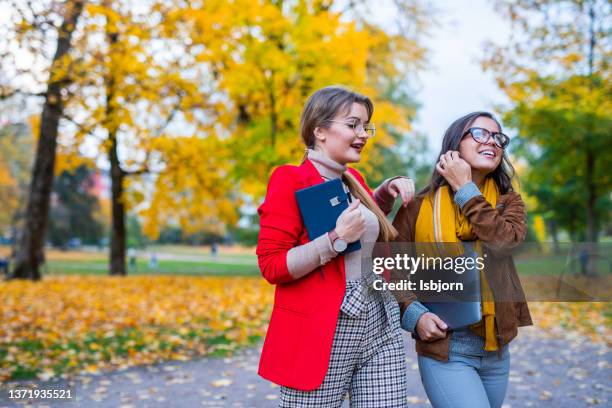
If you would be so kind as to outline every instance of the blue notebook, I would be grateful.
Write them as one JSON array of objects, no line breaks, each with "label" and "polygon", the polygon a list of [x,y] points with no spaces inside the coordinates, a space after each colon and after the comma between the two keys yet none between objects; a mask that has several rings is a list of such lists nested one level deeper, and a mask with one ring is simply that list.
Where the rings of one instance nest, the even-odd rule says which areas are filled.
[{"label": "blue notebook", "polygon": [[[343,211],[349,206],[350,198],[350,194],[344,190],[343,184],[340,179],[335,179],[329,181],[299,190],[295,192],[296,198],[310,241],[334,229],[338,218]],[[339,254],[345,254],[360,249],[361,245],[359,241],[356,241],[347,245],[347,249]]]},{"label": "blue notebook", "polygon": [[443,320],[448,325],[449,329],[454,330],[460,328],[466,327],[479,322],[482,320],[481,303],[474,301],[464,301],[462,302],[423,302],[424,306]]},{"label": "blue notebook", "polygon": [[[422,302],[425,307],[431,312],[439,316],[449,327],[449,329],[455,329],[467,327],[482,320],[481,291],[480,272],[476,267],[465,271],[461,276],[465,286],[464,292],[469,294],[470,301],[464,300],[460,300],[452,302]],[[463,242],[465,256],[474,258],[478,256],[474,250],[471,242]]]}]

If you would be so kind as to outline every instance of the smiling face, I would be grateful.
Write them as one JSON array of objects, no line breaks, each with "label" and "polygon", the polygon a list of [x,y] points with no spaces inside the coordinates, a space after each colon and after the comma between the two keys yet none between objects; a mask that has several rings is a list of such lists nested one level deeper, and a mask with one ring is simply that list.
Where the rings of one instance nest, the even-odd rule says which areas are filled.
[{"label": "smiling face", "polygon": [[359,162],[361,157],[361,153],[368,139],[368,135],[364,132],[357,136],[354,129],[357,124],[361,123],[365,125],[369,122],[368,114],[364,105],[357,103],[352,103],[350,111],[346,112],[342,110],[333,118],[334,122],[329,123],[328,127],[317,127],[314,132],[316,141],[315,146],[317,150],[320,150],[330,158],[338,163],[343,164]]},{"label": "smiling face", "polygon": [[[461,141],[459,147],[460,156],[471,166],[473,177],[478,175],[483,177],[495,170],[499,165],[502,159],[503,154],[503,150],[496,145],[492,137],[484,144],[477,143],[469,133]],[[480,116],[469,127],[478,127],[486,129],[493,133],[501,131],[495,121],[487,117]]]}]

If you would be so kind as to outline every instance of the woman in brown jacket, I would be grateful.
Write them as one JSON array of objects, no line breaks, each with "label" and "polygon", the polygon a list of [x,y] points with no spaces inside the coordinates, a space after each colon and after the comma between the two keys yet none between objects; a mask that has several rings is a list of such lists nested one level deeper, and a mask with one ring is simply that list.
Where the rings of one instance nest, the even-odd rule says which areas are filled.
[{"label": "woman in brown jacket", "polygon": [[[482,320],[472,326],[449,330],[445,322],[426,308],[411,291],[394,291],[400,306],[402,327],[414,334],[421,378],[427,394],[434,407],[501,407],[507,388],[509,373],[509,359],[508,344],[517,334],[517,327],[532,324],[523,292],[509,250],[524,241],[526,230],[526,214],[524,204],[520,196],[512,187],[513,169],[505,151],[510,139],[502,133],[500,123],[489,112],[473,112],[455,121],[445,133],[439,158],[429,184],[408,206],[399,210],[393,223],[399,234],[396,242],[453,242],[478,248],[485,265],[481,278]],[[403,277],[393,271],[391,281],[400,281]]]}]

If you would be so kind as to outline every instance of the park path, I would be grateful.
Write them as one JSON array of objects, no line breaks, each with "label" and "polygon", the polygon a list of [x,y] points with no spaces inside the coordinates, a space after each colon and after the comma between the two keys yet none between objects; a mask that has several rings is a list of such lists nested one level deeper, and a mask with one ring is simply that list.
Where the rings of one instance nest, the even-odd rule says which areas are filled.
[{"label": "park path", "polygon": [[[6,389],[36,386],[40,388],[66,388],[68,382],[62,381],[54,383],[28,382],[4,384],[0,393],[0,407],[71,407],[102,408],[161,407],[165,408],[218,407],[241,407],[270,408],[278,406],[279,388],[257,376],[256,372],[260,348],[242,350],[231,358],[207,358],[186,362],[170,362],[154,366],[137,367],[105,374],[79,376],[71,384],[78,400],[71,403],[52,402],[28,404],[8,401]],[[604,344],[591,344],[583,337],[568,335],[563,338],[548,338],[534,328],[524,328],[517,339],[511,343],[511,371],[509,388],[504,408],[529,407],[573,408],[580,407],[612,407],[612,362],[609,348]],[[406,336],[408,392],[409,407],[430,407],[420,382],[412,340]]]}]

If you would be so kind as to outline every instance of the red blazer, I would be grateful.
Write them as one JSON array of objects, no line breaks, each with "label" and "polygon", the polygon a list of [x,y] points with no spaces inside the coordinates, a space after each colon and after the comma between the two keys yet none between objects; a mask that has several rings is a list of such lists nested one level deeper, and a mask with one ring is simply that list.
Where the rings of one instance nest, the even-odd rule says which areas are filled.
[{"label": "red blazer", "polygon": [[[287,253],[291,248],[309,242],[294,194],[298,190],[324,181],[314,166],[308,159],[299,166],[284,165],[275,169],[271,176],[264,202],[258,209],[260,217],[260,230],[256,252],[261,273],[268,282],[276,285],[274,305],[259,364],[259,375],[277,384],[301,390],[314,390],[320,386],[326,374],[340,307],[345,293],[345,280],[344,257],[338,256],[325,265],[295,281],[287,270]],[[348,168],[365,189],[372,195],[362,176],[356,170]]]}]

